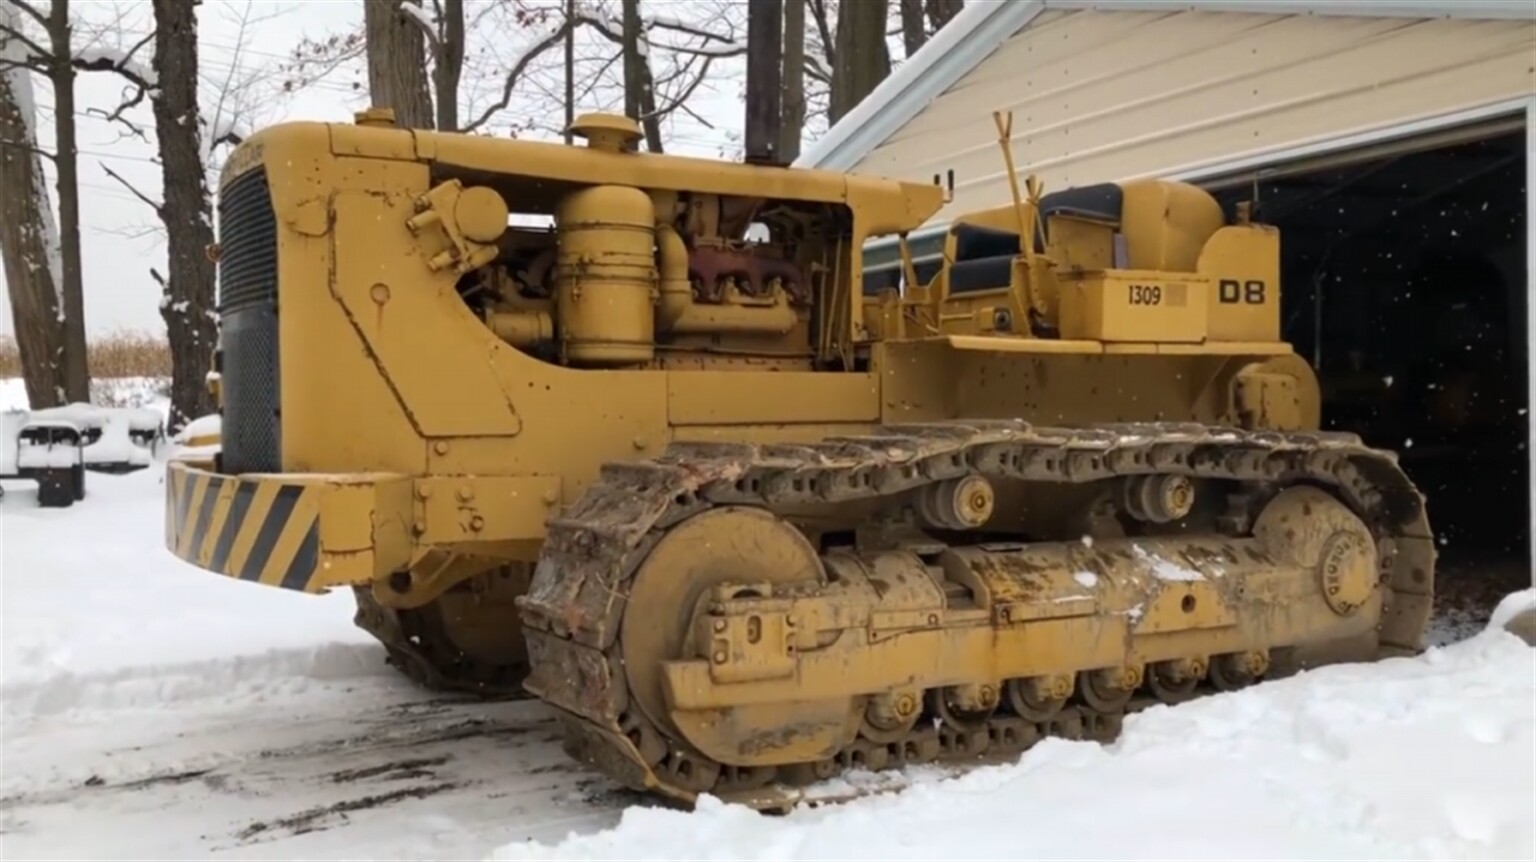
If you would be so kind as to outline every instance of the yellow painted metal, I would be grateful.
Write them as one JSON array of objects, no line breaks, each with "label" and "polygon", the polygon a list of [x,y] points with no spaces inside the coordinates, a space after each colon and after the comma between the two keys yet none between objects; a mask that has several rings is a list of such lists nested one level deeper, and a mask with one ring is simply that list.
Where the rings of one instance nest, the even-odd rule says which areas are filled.
[{"label": "yellow painted metal", "polygon": [[654,355],[657,281],[654,228],[655,215],[651,199],[640,189],[622,186],[595,186],[573,192],[563,198],[555,216],[559,229],[555,280],[562,346],[566,360],[576,365],[617,366],[645,363]]},{"label": "yellow painted metal", "polygon": [[384,577],[408,564],[410,551],[410,479],[387,474],[236,476],[219,475],[176,460],[167,465],[167,543],[184,559],[214,573],[275,587],[314,593]]},{"label": "yellow painted metal", "polygon": [[[807,561],[797,573],[796,599],[716,601],[692,616],[690,631],[712,634],[672,644],[665,655],[682,656],[661,663],[671,723],[690,713],[713,712],[711,727],[733,722],[730,710],[799,701],[844,700],[912,685],[928,688],[968,683],[1001,685],[1008,679],[1068,674],[1087,668],[1134,668],[1185,656],[1196,642],[1206,654],[1236,652],[1276,642],[1303,643],[1325,634],[1343,639],[1369,634],[1374,618],[1363,605],[1380,599],[1374,544],[1365,525],[1341,504],[1316,489],[1298,488],[1276,499],[1260,520],[1251,540],[1195,536],[1107,540],[1090,549],[1077,542],[1041,543],[1017,550],[968,548],[947,550],[936,561],[950,579],[969,589],[959,598],[929,588],[920,598],[874,586],[902,581],[933,586],[924,561],[911,551]],[[723,763],[741,765],[770,760],[770,750],[721,754],[690,734],[690,741]],[[641,576],[629,614],[652,615],[679,602],[652,600]],[[729,554],[700,540],[692,558],[694,569],[715,570]],[[747,590],[753,582],[746,576],[715,587],[715,595]],[[671,590],[701,589],[701,579],[679,571]],[[753,552],[778,561],[790,551],[762,541]],[[1282,519],[1299,520],[1306,506],[1307,531],[1288,535]],[[1359,604],[1346,607],[1329,587],[1342,582]],[[625,649],[653,669],[655,652]],[[764,637],[763,632],[793,632],[792,637]],[[824,575],[822,565],[833,566],[835,580]],[[709,514],[729,518],[729,509]]]},{"label": "yellow painted metal", "polygon": [[[1050,421],[1157,417],[1217,421],[1247,411],[1275,415],[1288,378],[1302,406],[1316,402],[1316,385],[1305,365],[1288,366],[1238,406],[1229,370],[1290,351],[1285,343],[1255,337],[1277,320],[1278,290],[1267,290],[1264,305],[1234,309],[1209,301],[1208,326],[1246,340],[1191,340],[1195,326],[1167,306],[1140,309],[1127,292],[1143,279],[1161,285],[1256,281],[1274,276],[1275,232],[1259,225],[1210,226],[1209,202],[1184,185],[1128,185],[1127,202],[1142,201],[1124,226],[1137,254],[1199,264],[1197,272],[1157,273],[1080,268],[1105,261],[1103,225],[1053,216],[1046,253],[1037,257],[1049,308],[1057,312],[1064,337],[1040,338],[978,326],[968,309],[1026,294],[1018,283],[990,301],[984,295],[946,298],[941,271],[934,291],[913,291],[944,333],[891,341],[861,313],[831,340],[812,334],[809,305],[792,310],[782,282],[751,305],[734,283],[714,305],[699,300],[689,262],[694,246],[746,252],[751,247],[680,231],[743,228],[771,199],[794,211],[783,224],[803,226],[812,214],[851,220],[848,227],[802,241],[799,261],[810,289],[857,299],[858,240],[917,227],[942,201],[940,189],[864,177],[646,156],[606,144],[574,147],[400,131],[374,121],[367,125],[284,124],[254,135],[228,162],[225,186],[254,169],[265,169],[278,222],[279,366],[324,372],[284,375],[279,393],[284,471],[346,474],[383,471],[417,477],[466,475],[535,481],[556,508],[576,498],[603,462],[658,454],[671,439],[813,440],[882,422],[953,416],[1031,416]],[[550,297],[510,297],[482,315],[466,305],[460,291],[520,242],[563,255],[542,265]],[[492,531],[517,560],[535,554],[548,508],[541,503]],[[556,234],[493,230],[503,206],[554,214]],[[536,349],[552,342],[632,368],[583,369],[550,361]],[[1073,283],[1100,285],[1091,328],[1060,291]],[[1017,208],[967,215],[967,222],[1003,228],[1019,224]],[[449,536],[405,529],[412,559]],[[1140,212],[1154,204],[1175,210],[1170,229]],[[1075,263],[1070,277],[1045,276],[1057,257]],[[780,260],[789,246],[770,246],[766,257]],[[1190,250],[1212,228],[1203,253]],[[577,291],[576,271],[594,284]],[[836,369],[846,356],[861,368]],[[498,270],[497,289],[512,283]],[[1199,315],[1198,296],[1185,313]]]},{"label": "yellow painted metal", "polygon": [[[349,124],[286,123],[254,134],[228,159],[221,186],[230,201],[263,180],[271,227],[246,212],[224,214],[219,254],[271,269],[250,291],[270,290],[270,368],[243,330],[222,342],[223,456],[168,466],[165,544],[174,554],[209,571],[300,592],[355,588],[360,620],[419,681],[475,691],[519,691],[530,662],[544,670],[528,687],[575,714],[562,686],[593,696],[613,679],[644,715],[602,714],[573,732],[627,754],[608,763],[631,783],[682,794],[767,768],[822,769],[831,757],[886,758],[886,745],[937,746],[916,723],[921,713],[972,729],[1002,705],[1035,717],[1070,694],[1106,711],[1143,683],[1170,698],[1206,676],[1236,679],[1282,645],[1342,642],[1349,654],[1381,624],[1410,629],[1424,596],[1404,590],[1389,611],[1377,583],[1390,555],[1335,496],[1246,496],[1180,475],[1070,484],[1055,474],[1018,481],[967,474],[960,458],[908,491],[873,487],[873,474],[903,483],[901,437],[913,423],[946,423],[934,440],[995,419],[1067,430],[1091,442],[1096,423],[1178,423],[1272,431],[1313,431],[1321,422],[1314,372],[1279,336],[1279,233],[1240,214],[1229,225],[1209,194],[1185,184],[1141,180],[1118,188],[1119,213],[1049,208],[1033,178],[1016,204],[961,216],[962,224],[1041,236],[994,262],[995,283],[956,278],[957,235],[929,283],[866,296],[860,250],[868,239],[913,231],[944,205],[941,188],[879,178],[641,153],[634,121],[596,113],[578,120],[579,146],[396,129],[383,111]],[[593,508],[595,488],[663,466],[699,482],[653,500],[658,485],[641,482],[573,546],[559,538]],[[692,513],[698,484],[734,482],[762,463],[784,467],[768,490],[742,486],[743,502]],[[577,547],[591,558],[631,538],[649,551],[589,577],[553,560]],[[273,472],[221,473],[265,429],[273,438],[261,455]],[[561,609],[524,644],[516,597]],[[867,462],[832,486],[816,485],[816,473],[846,448]],[[580,596],[616,623],[584,636]],[[1199,578],[1159,576],[1160,565],[1177,561]]]},{"label": "yellow painted metal", "polygon": [[1208,280],[1199,276],[1169,277],[1160,272],[1137,270],[1110,270],[1063,277],[1060,281],[1060,327],[1063,337],[1103,342],[1168,342],[1197,344],[1206,341],[1208,334],[1208,293],[1211,287]]}]

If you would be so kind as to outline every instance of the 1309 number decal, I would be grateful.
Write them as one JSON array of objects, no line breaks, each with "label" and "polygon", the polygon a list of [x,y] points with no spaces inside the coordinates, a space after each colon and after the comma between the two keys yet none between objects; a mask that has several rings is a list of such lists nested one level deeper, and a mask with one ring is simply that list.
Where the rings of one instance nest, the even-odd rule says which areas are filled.
[{"label": "1309 number decal", "polygon": [[1141,285],[1131,284],[1129,288],[1129,295],[1128,300],[1130,305],[1159,305],[1162,301],[1162,287],[1157,285]]}]

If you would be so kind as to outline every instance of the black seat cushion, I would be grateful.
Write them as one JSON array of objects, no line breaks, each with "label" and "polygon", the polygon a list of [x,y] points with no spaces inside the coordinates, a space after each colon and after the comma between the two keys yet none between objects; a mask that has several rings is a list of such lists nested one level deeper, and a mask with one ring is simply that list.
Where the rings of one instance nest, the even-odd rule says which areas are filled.
[{"label": "black seat cushion", "polygon": [[955,226],[953,230],[955,237],[955,263],[959,262],[1007,255],[1012,256],[1020,253],[1019,233],[1012,231],[1002,230],[964,223]]},{"label": "black seat cushion", "polygon": [[1065,189],[1045,195],[1039,200],[1042,220],[1054,215],[1075,216],[1110,222],[1118,226],[1122,216],[1123,192],[1120,186],[1114,183],[1104,183],[1094,185]]},{"label": "black seat cushion", "polygon": [[1011,280],[1012,261],[1016,257],[1015,253],[956,262],[950,271],[949,294],[960,294],[1009,287]]}]

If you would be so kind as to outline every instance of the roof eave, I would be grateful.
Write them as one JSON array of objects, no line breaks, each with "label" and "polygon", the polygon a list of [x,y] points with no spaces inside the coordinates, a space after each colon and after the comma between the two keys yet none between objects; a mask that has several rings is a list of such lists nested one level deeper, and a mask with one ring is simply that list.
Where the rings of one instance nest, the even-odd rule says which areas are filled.
[{"label": "roof eave", "polygon": [[918,108],[944,92],[1007,39],[1027,24],[1046,7],[1042,0],[1023,2],[971,2],[920,49],[883,80],[881,84],[799,156],[793,165],[839,171],[846,170],[912,118]]},{"label": "roof eave", "polygon": [[920,109],[947,90],[1046,9],[1117,11],[1196,11],[1364,17],[1448,18],[1503,20],[1536,20],[1536,4],[1528,0],[1012,0],[1008,2],[972,2],[796,160],[795,166],[840,171],[849,170],[913,118]]}]

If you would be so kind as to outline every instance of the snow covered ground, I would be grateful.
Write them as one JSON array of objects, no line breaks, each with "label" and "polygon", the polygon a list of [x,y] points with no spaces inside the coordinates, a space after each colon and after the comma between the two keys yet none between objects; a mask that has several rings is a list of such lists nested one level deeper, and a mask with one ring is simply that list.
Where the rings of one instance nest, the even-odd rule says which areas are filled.
[{"label": "snow covered ground", "polygon": [[1128,719],[1121,741],[1109,746],[1052,740],[1039,744],[1016,765],[989,767],[956,779],[915,784],[902,793],[774,818],[713,802],[692,813],[633,808],[615,828],[550,846],[530,841],[497,849],[495,859],[926,859],[930,858],[1251,859],[1530,859],[1536,851],[1532,735],[1536,653],[1503,631],[1491,631],[1450,647],[1376,667],[1335,667],[1173,709],[1158,707]]},{"label": "snow covered ground", "polygon": [[[176,560],[161,548],[162,469],[125,476],[89,475],[87,500],[67,510],[39,510],[31,485],[7,482],[0,506],[0,858],[1037,858],[1530,858],[1536,853],[1535,652],[1512,636],[1459,619],[1436,630],[1444,648],[1378,666],[1331,668],[1235,694],[1138,714],[1113,746],[1053,741],[1038,746],[1019,762],[949,780],[918,772],[906,792],[774,818],[709,802],[691,814],[647,805],[566,760],[548,712],[536,703],[471,704],[423,693],[385,667],[381,650],[353,625],[349,596],[308,597],[208,575]],[[1510,598],[1501,614],[1536,600],[1534,589]]]},{"label": "snow covered ground", "polygon": [[0,655],[0,858],[477,858],[500,843],[610,825],[626,796],[566,761],[548,713],[533,703],[469,704],[420,692],[384,665],[382,650],[353,625],[351,596],[307,597],[212,576],[179,562],[161,549],[161,466],[127,476],[89,475],[87,499],[68,510],[39,510],[31,486],[8,482],[0,510],[0,607],[4,643]]}]

